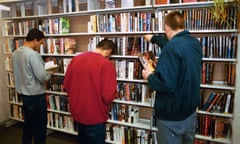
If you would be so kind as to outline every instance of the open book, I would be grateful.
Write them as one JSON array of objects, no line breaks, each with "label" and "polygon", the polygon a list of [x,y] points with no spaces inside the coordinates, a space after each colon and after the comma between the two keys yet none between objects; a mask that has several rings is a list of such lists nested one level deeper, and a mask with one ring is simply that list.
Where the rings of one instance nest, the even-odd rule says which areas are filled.
[{"label": "open book", "polygon": [[153,51],[148,51],[143,53],[142,53],[138,56],[140,61],[144,68],[145,64],[146,65],[150,68],[151,71],[154,71],[156,67],[157,60],[155,56],[152,52]]},{"label": "open book", "polygon": [[50,70],[54,69],[58,67],[58,65],[53,62],[55,61],[47,61],[49,62],[45,62],[45,70]]}]

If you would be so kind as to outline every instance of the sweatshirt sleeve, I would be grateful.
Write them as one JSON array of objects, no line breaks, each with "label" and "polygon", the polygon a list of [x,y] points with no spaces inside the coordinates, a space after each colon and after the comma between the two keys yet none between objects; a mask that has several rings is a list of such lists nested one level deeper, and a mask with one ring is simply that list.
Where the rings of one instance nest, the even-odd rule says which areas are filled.
[{"label": "sweatshirt sleeve", "polygon": [[150,88],[159,92],[169,93],[173,92],[176,86],[178,73],[179,64],[179,60],[178,56],[174,50],[170,48],[165,48],[167,49],[164,49],[159,58],[155,72],[148,77],[148,83]]},{"label": "sweatshirt sleeve", "polygon": [[152,43],[156,44],[162,48],[164,47],[164,46],[168,41],[167,37],[163,35],[154,35],[151,40]]},{"label": "sweatshirt sleeve", "polygon": [[51,75],[51,74],[47,72],[44,68],[44,62],[41,57],[40,55],[35,53],[36,54],[32,54],[30,60],[30,64],[33,72],[37,79],[42,83],[43,83],[50,79]]},{"label": "sweatshirt sleeve", "polygon": [[114,65],[113,66],[112,62],[109,61],[105,63],[102,70],[101,79],[101,84],[102,82],[101,87],[102,87],[101,89],[101,93],[104,103],[109,104],[113,101],[114,98],[116,98],[116,90],[117,84],[116,75],[116,71]]}]

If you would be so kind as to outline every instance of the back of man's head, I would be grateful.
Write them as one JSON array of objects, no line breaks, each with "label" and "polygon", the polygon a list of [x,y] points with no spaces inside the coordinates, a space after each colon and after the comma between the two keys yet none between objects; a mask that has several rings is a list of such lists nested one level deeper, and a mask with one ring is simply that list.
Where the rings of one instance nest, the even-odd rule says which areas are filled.
[{"label": "back of man's head", "polygon": [[178,11],[171,11],[173,12],[169,12],[165,17],[165,24],[169,26],[172,30],[184,29],[184,18],[182,14]]},{"label": "back of man's head", "polygon": [[42,31],[41,31],[37,29],[31,29],[28,33],[26,37],[26,41],[32,41],[36,39],[38,41],[39,41],[45,37]]},{"label": "back of man's head", "polygon": [[101,49],[104,50],[113,50],[115,46],[112,40],[104,39],[102,40],[98,43],[96,47]]}]

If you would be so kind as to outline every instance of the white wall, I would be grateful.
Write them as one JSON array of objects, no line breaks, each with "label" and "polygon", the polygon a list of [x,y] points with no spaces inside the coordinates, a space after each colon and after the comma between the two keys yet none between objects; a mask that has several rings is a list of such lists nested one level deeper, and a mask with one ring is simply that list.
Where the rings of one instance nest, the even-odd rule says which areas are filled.
[{"label": "white wall", "polygon": [[[6,86],[6,75],[7,75],[5,70],[4,69],[4,57],[5,57],[3,53],[3,46],[4,40],[2,36],[2,30],[0,27],[0,125],[4,122],[9,119],[9,112],[8,95],[8,88]],[[0,15],[3,7],[4,8],[5,7],[0,6],[0,7]],[[0,20],[0,25],[2,25],[2,20]]]}]

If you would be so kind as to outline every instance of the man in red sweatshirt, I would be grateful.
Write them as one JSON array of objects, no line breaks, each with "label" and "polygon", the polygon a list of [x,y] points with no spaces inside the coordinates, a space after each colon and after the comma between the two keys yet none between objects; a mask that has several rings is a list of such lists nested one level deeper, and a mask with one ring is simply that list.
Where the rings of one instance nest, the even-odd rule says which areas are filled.
[{"label": "man in red sweatshirt", "polygon": [[109,106],[115,97],[116,95],[116,88],[117,84],[116,77],[116,71],[114,66],[112,62],[108,59],[115,45],[111,40],[104,39],[97,44],[95,51],[91,52],[86,52],[78,55],[73,58],[68,66],[66,74],[64,80],[64,87],[67,92],[69,99],[70,111],[73,118],[76,122],[78,127],[78,135],[80,144],[105,144],[105,124],[108,118]]}]

